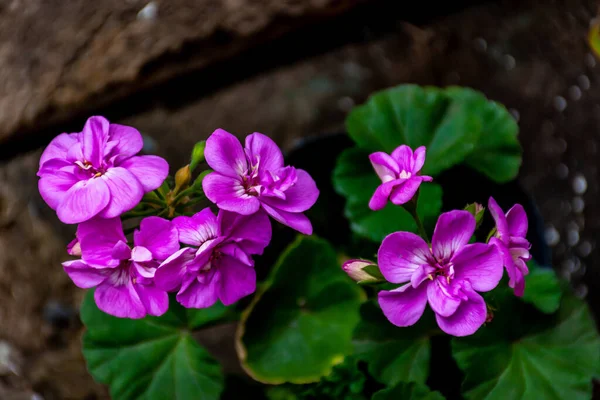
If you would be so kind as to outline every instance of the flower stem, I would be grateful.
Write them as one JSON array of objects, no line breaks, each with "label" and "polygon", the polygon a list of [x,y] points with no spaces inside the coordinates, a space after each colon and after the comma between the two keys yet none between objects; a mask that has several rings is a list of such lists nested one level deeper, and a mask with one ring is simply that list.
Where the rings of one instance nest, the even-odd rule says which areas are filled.
[{"label": "flower stem", "polygon": [[418,214],[417,210],[418,192],[411,200],[403,205],[403,206],[409,213],[413,218],[417,226],[420,236],[428,243],[430,243],[429,238],[422,222]]}]

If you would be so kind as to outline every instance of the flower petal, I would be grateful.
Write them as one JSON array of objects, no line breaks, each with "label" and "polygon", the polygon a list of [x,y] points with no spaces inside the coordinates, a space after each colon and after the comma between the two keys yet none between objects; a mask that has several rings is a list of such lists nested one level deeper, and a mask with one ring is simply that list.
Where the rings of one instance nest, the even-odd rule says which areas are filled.
[{"label": "flower petal", "polygon": [[106,313],[117,317],[137,319],[142,318],[147,314],[146,310],[139,296],[133,287],[132,282],[114,287],[110,282],[110,278],[101,283],[95,291],[94,296],[98,308]]},{"label": "flower petal", "polygon": [[128,260],[132,257],[132,252],[128,245],[123,241],[119,240],[115,245],[112,250],[111,256],[113,259],[120,260]]},{"label": "flower petal", "polygon": [[152,261],[153,257],[152,253],[146,248],[142,246],[135,246],[131,251],[131,260],[137,263],[146,263]]},{"label": "flower petal", "polygon": [[220,210],[218,215],[219,225],[221,228],[221,235],[237,243],[238,246],[248,254],[262,254],[267,245],[270,243],[272,235],[272,228],[267,213],[262,210],[249,216],[244,216],[226,211]]},{"label": "flower petal", "polygon": [[203,178],[202,185],[203,189],[208,199],[222,209],[245,215],[255,213],[260,207],[260,202],[256,197],[246,194],[239,178],[235,178],[223,175],[217,172],[212,172]]},{"label": "flower petal", "polygon": [[194,246],[200,246],[205,242],[219,236],[219,225],[216,217],[208,207],[190,217],[182,216],[174,218],[172,222],[177,230],[180,242],[186,244]]},{"label": "flower petal", "polygon": [[404,327],[414,325],[421,317],[425,309],[427,302],[427,285],[422,285],[417,288],[413,288],[410,283],[397,289],[390,291],[380,291],[378,297],[379,304],[386,318],[393,324],[400,327]]},{"label": "flower petal", "polygon": [[104,154],[104,147],[107,141],[110,124],[106,118],[99,116],[93,116],[88,119],[85,124],[83,130],[79,136],[79,138],[82,148],[82,153],[85,160],[91,163],[94,167],[99,168],[101,167]]},{"label": "flower petal", "polygon": [[304,212],[314,205],[319,195],[319,191],[313,178],[305,171],[297,168],[296,172],[297,176],[297,180],[295,184],[284,192],[285,194],[285,199],[273,197],[261,196],[259,200],[275,208],[288,212]]},{"label": "flower petal", "polygon": [[451,335],[459,337],[471,335],[477,331],[483,324],[486,320],[487,316],[487,308],[484,300],[477,292],[472,291],[468,292],[469,301],[463,301],[455,312],[450,316],[446,318],[436,313],[436,319],[439,326],[443,331]]},{"label": "flower petal", "polygon": [[158,260],[164,260],[180,249],[178,237],[178,231],[176,227],[172,222],[162,218],[154,216],[150,216],[143,219],[140,224],[140,229],[134,232],[134,245],[143,247],[151,252],[151,258]]},{"label": "flower petal", "polygon": [[100,284],[107,278],[107,274],[101,269],[91,267],[82,260],[75,260],[62,263],[64,269],[69,277],[77,287],[84,289],[92,288]]},{"label": "flower petal", "polygon": [[126,158],[134,156],[142,150],[143,146],[143,140],[142,136],[138,130],[132,127],[118,124],[110,124],[108,134],[108,140],[111,141],[117,142],[110,154],[105,154],[106,157],[118,155]]},{"label": "flower petal", "polygon": [[369,155],[370,161],[376,173],[383,183],[393,180],[397,178],[400,172],[399,167],[396,161],[389,155],[383,152],[376,152]]},{"label": "flower petal", "polygon": [[302,213],[294,213],[288,212],[273,208],[263,202],[262,204],[263,209],[273,218],[284,225],[288,226],[293,229],[303,234],[307,235],[311,235],[313,230],[310,220]]},{"label": "flower petal", "polygon": [[152,155],[146,155],[144,156],[134,156],[118,163],[118,166],[128,170],[140,183],[146,193],[157,189],[167,177],[169,170],[169,165],[163,158]]},{"label": "flower petal", "polygon": [[55,172],[43,175],[38,182],[38,187],[40,194],[46,203],[54,210],[56,210],[64,198],[69,189],[79,182],[79,180],[74,174],[63,171],[55,171]]},{"label": "flower petal", "polygon": [[172,255],[161,264],[155,272],[154,279],[156,286],[163,290],[169,291],[178,290],[186,274],[188,264],[194,260],[195,256],[195,250],[192,248],[186,247],[181,249]]},{"label": "flower petal", "polygon": [[78,143],[79,134],[77,133],[72,134],[62,133],[53,139],[48,145],[42,154],[39,161],[39,167],[42,168],[43,164],[47,161],[51,159],[66,159],[68,152],[70,148]]},{"label": "flower petal", "polygon": [[475,230],[476,225],[475,218],[468,211],[460,210],[454,210],[440,215],[435,228],[432,240],[432,250],[435,257],[439,260],[450,260],[455,253],[469,242]]},{"label": "flower petal", "polygon": [[451,285],[447,282],[445,277],[439,276],[427,285],[427,296],[429,304],[435,313],[444,316],[450,316],[456,311],[461,303],[461,298],[454,296],[452,292],[453,292]]},{"label": "flower petal", "polygon": [[222,129],[217,129],[211,134],[207,140],[204,155],[209,166],[215,171],[223,175],[231,177],[237,177],[241,176],[247,171],[248,167],[245,154],[241,144],[235,136],[228,132]]},{"label": "flower petal", "polygon": [[406,179],[397,179],[383,183],[377,187],[369,202],[369,209],[376,211],[384,208],[386,205],[390,195],[395,186],[403,183]]},{"label": "flower petal", "polygon": [[101,178],[106,184],[110,192],[110,201],[106,207],[99,215],[103,218],[111,218],[120,216],[121,214],[134,208],[141,200],[144,194],[142,186],[138,180],[127,170],[121,167],[115,167],[109,169]]},{"label": "flower petal", "polygon": [[503,274],[503,260],[502,255],[497,246],[480,243],[468,244],[456,253],[452,260],[454,265],[455,279],[465,280],[469,281],[473,289],[479,292],[486,292],[495,288],[501,279]]},{"label": "flower petal", "polygon": [[233,257],[224,255],[221,259],[218,266],[220,274],[220,279],[219,298],[223,304],[227,306],[233,304],[243,297],[253,293],[256,289],[256,273],[254,268],[244,264]]},{"label": "flower petal", "polygon": [[393,204],[397,205],[401,205],[406,203],[412,199],[419,188],[423,180],[421,176],[413,176],[404,182],[394,187],[390,195],[390,200]]},{"label": "flower petal", "polygon": [[528,229],[528,221],[526,213],[522,205],[516,204],[506,213],[506,218],[508,230],[511,236],[520,237],[525,237],[527,233]]},{"label": "flower petal", "polygon": [[247,136],[245,140],[245,148],[249,161],[254,164],[258,163],[259,170],[268,171],[273,171],[283,167],[284,165],[284,161],[282,153],[280,149],[274,141],[266,135],[256,132]]},{"label": "flower petal", "polygon": [[413,274],[420,266],[428,264],[431,257],[428,245],[422,238],[415,234],[408,232],[396,232],[385,237],[378,251],[378,261],[381,272],[387,281],[394,283],[402,283],[410,281]]},{"label": "flower petal", "polygon": [[179,291],[176,297],[177,301],[185,307],[188,308],[206,308],[210,307],[216,303],[218,299],[218,293],[220,288],[219,281],[220,277],[217,270],[208,282],[202,283],[195,279],[186,287]]},{"label": "flower petal", "polygon": [[110,201],[110,192],[108,187],[102,179],[92,178],[92,179],[80,181],[75,184],[67,191],[56,209],[58,218],[65,224],[74,224],[83,222],[88,220],[99,214],[107,206]]},{"label": "flower petal", "polygon": [[413,157],[413,163],[411,172],[416,175],[422,168],[424,164],[426,157],[426,150],[425,146],[421,146],[414,150]]},{"label": "flower petal", "polygon": [[510,234],[508,228],[508,223],[503,211],[497,203],[491,196],[488,201],[488,208],[496,224],[496,227],[501,240],[508,242]]},{"label": "flower petal", "polygon": [[166,291],[159,289],[153,285],[149,285],[135,284],[134,287],[148,315],[159,316],[163,314],[168,310],[169,302],[168,296]]},{"label": "flower petal", "polygon": [[414,163],[413,158],[413,151],[408,145],[402,145],[397,148],[391,153],[391,157],[395,160],[398,165],[400,172],[404,171],[408,172],[412,172],[413,168],[412,168]]}]

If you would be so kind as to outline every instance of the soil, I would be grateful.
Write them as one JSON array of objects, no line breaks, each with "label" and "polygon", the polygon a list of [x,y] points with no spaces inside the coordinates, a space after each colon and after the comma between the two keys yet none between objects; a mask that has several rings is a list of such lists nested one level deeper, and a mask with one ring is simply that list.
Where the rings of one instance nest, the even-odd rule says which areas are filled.
[{"label": "soil", "polygon": [[[524,155],[519,181],[535,200],[545,221],[545,237],[553,251],[553,265],[562,276],[570,280],[578,295],[587,299],[598,314],[600,302],[600,254],[597,241],[600,233],[598,154],[600,143],[600,69],[585,40],[590,22],[596,15],[596,2],[591,0],[515,1],[485,4],[414,25],[402,22],[402,14],[380,7],[348,20],[343,16],[328,22],[341,30],[336,35],[348,35],[348,42],[324,49],[317,44],[323,28],[317,26],[299,36],[291,34],[256,50],[249,50],[211,68],[193,71],[106,104],[95,104],[94,113],[106,114],[112,121],[135,126],[146,136],[146,150],[166,157],[174,168],[187,162],[192,145],[220,126],[241,136],[256,131],[266,133],[288,150],[302,138],[341,130],[346,112],[378,89],[406,82],[441,86],[452,85],[470,86],[505,104],[519,122]],[[0,167],[0,399],[32,398],[34,392],[45,399],[107,399],[107,391],[87,374],[80,350],[81,325],[76,312],[83,292],[73,286],[60,268],[60,261],[65,259],[64,247],[72,237],[72,228],[60,224],[38,195],[35,174],[41,148],[6,160]],[[81,129],[81,119],[65,118],[66,124],[30,131],[27,140],[46,139],[61,132]],[[290,57],[295,48],[307,49],[307,40],[320,50]],[[4,157],[20,149],[2,146]],[[210,82],[223,74],[231,77],[216,84]],[[261,68],[252,67],[260,58]],[[271,49],[288,50],[281,54]]]}]

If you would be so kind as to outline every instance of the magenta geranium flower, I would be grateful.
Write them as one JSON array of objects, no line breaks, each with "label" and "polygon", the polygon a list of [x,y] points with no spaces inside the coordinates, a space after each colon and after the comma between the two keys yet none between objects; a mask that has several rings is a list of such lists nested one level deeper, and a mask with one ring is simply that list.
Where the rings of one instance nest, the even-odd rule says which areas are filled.
[{"label": "magenta geranium flower", "polygon": [[260,255],[271,240],[271,226],[268,216],[262,211],[246,216],[221,210],[216,217],[209,208],[205,209],[191,217],[177,217],[172,222],[178,228],[180,242],[193,247],[185,247],[167,259],[158,269],[155,276],[155,281],[158,286],[167,291],[177,291],[177,301],[187,308],[206,308],[211,306],[218,300],[227,305],[233,304],[241,298],[254,292],[256,288],[256,277],[252,255]]},{"label": "magenta geranium flower", "polygon": [[490,239],[490,243],[496,245],[502,254],[504,262],[509,278],[509,286],[514,289],[515,295],[522,296],[525,288],[525,277],[529,272],[526,262],[530,260],[531,256],[529,250],[531,246],[526,237],[528,226],[528,220],[524,208],[519,204],[514,205],[505,215],[503,211],[491,196],[488,205],[490,211],[496,223],[497,233]]},{"label": "magenta geranium flower", "polygon": [[205,153],[207,163],[214,171],[203,179],[203,188],[206,196],[221,209],[245,215],[253,214],[261,208],[276,220],[304,234],[312,234],[312,225],[303,212],[312,207],[318,198],[319,192],[314,181],[306,171],[289,166],[284,166],[283,156],[277,145],[268,137],[260,133],[254,133],[246,137],[244,150],[236,137],[219,128],[207,139]]},{"label": "magenta geranium flower", "polygon": [[419,173],[424,164],[425,160],[426,150],[424,146],[419,147],[413,152],[409,146],[402,145],[397,148],[389,155],[383,152],[378,152],[372,153],[369,157],[375,171],[383,183],[376,190],[369,203],[369,207],[373,210],[379,210],[385,207],[388,199],[394,204],[399,205],[405,204],[412,199],[422,182],[432,181],[432,177],[419,175]]},{"label": "magenta geranium flower", "polygon": [[156,288],[153,280],[156,269],[162,260],[179,250],[178,233],[170,221],[157,217],[148,217],[141,221],[140,228],[134,232],[134,248],[129,247],[119,218],[103,219],[94,219],[78,225],[77,237],[82,259],[63,262],[64,270],[78,287],[86,288],[96,287],[94,297],[97,305],[102,311],[118,317],[138,319],[148,315],[160,316],[168,310],[168,296],[166,291]]},{"label": "magenta geranium flower", "polygon": [[388,235],[383,241],[378,253],[379,268],[387,281],[394,283],[408,283],[392,291],[380,291],[378,301],[385,315],[394,325],[403,327],[415,324],[423,313],[428,302],[435,313],[438,325],[444,332],[456,336],[472,335],[486,321],[487,311],[484,299],[477,293],[489,291],[496,287],[503,274],[502,258],[496,246],[481,243],[467,244],[475,231],[476,223],[474,217],[467,211],[452,211],[443,214],[439,217],[433,236],[431,248],[421,237],[409,232],[398,232]]},{"label": "magenta geranium flower", "polygon": [[143,147],[142,137],[135,128],[110,123],[104,117],[92,117],[87,120],[82,132],[70,134],[63,133],[52,140],[41,156],[39,166],[39,190],[42,197],[52,209],[56,210],[59,219],[66,224],[82,223],[96,216],[102,218],[113,218],[135,207],[146,193],[159,187],[168,174],[168,163],[158,156],[135,156]]}]

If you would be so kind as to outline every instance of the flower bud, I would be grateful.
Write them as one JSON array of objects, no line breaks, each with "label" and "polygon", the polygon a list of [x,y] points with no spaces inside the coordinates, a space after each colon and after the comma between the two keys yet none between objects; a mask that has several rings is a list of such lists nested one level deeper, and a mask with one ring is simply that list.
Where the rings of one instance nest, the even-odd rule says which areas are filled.
[{"label": "flower bud", "polygon": [[477,228],[481,224],[485,210],[485,209],[481,204],[477,203],[472,203],[467,205],[464,209],[465,210],[470,212],[475,218]]},{"label": "flower bud", "polygon": [[373,262],[366,260],[357,259],[353,259],[346,262],[342,265],[342,269],[348,274],[350,278],[359,283],[366,282],[374,282],[379,281],[384,279],[380,272],[378,267]]},{"label": "flower bud", "polygon": [[189,184],[191,180],[191,172],[190,167],[191,166],[187,165],[178,170],[175,175],[175,191],[176,193],[183,188],[189,185]]},{"label": "flower bud", "polygon": [[206,145],[206,141],[202,141],[195,144],[192,153],[190,165],[189,164],[190,171],[192,171],[196,168],[198,164],[202,163],[205,159],[204,154],[205,147]]},{"label": "flower bud", "polygon": [[69,255],[76,256],[81,256],[81,250],[80,243],[76,237],[74,240],[70,242],[67,246],[67,251]]}]

